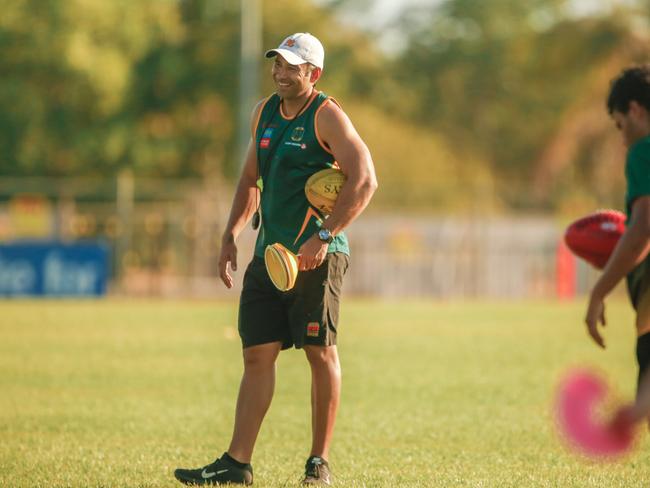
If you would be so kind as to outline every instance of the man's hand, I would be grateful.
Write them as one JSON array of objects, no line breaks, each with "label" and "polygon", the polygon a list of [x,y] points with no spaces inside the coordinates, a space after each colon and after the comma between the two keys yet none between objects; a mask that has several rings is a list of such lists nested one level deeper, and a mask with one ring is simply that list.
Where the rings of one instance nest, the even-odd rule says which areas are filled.
[{"label": "man's hand", "polygon": [[328,248],[328,244],[320,240],[317,235],[314,235],[305,242],[300,248],[298,252],[299,264],[298,262],[299,271],[305,271],[314,269],[322,264],[326,257]]},{"label": "man's hand", "polygon": [[592,292],[589,303],[585,320],[589,334],[592,338],[601,348],[605,349],[605,344],[603,339],[599,332],[598,327],[599,321],[604,326],[606,325],[605,312],[604,299],[598,295]]},{"label": "man's hand", "polygon": [[226,287],[230,289],[233,285],[233,280],[228,269],[228,265],[230,262],[230,267],[233,271],[237,271],[237,249],[233,235],[224,235],[218,264],[219,266],[219,274]]}]

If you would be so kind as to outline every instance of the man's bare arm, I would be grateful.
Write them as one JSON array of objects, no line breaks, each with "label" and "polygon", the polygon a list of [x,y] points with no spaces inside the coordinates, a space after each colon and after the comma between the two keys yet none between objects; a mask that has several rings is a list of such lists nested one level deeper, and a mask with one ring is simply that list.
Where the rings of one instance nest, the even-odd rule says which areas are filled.
[{"label": "man's bare arm", "polygon": [[606,347],[598,328],[599,323],[603,325],[606,323],[604,306],[604,299],[621,280],[640,263],[645,259],[650,251],[650,196],[644,196],[639,198],[634,202],[629,225],[621,238],[600,277],[591,292],[585,320],[589,334],[600,347]]},{"label": "man's bare arm", "polygon": [[370,201],[378,185],[372,158],[370,152],[345,113],[335,104],[330,102],[319,112],[318,128],[323,141],[328,145],[341,170],[345,174],[347,181],[342,187],[336,203],[331,214],[324,225],[335,235],[340,232],[362,213]]},{"label": "man's bare arm", "polygon": [[595,286],[593,293],[603,298],[610,293],[617,284],[622,279],[640,263],[644,260],[650,250],[650,196],[643,196],[634,201],[629,225],[612,254],[601,276]]},{"label": "man's bare arm", "polygon": [[[371,156],[369,150],[356,131],[346,114],[335,103],[327,102],[318,113],[316,122],[321,139],[330,150],[347,179],[341,189],[331,214],[323,224],[334,235],[339,233],[358,217],[368,204],[377,187],[377,181]],[[327,254],[328,244],[323,242],[316,236],[311,236],[301,247],[299,251],[299,270],[306,270],[313,269],[323,262]]]},{"label": "man's bare arm", "polygon": [[[228,288],[233,287],[233,281],[228,269],[229,264],[233,271],[237,271],[237,249],[235,241],[256,210],[260,198],[257,186],[257,155],[253,137],[250,138],[241,175],[235,192],[228,222],[223,234],[219,263],[219,271],[221,279]],[[254,136],[255,124],[264,101],[260,101],[253,111],[251,118],[251,132]]]}]

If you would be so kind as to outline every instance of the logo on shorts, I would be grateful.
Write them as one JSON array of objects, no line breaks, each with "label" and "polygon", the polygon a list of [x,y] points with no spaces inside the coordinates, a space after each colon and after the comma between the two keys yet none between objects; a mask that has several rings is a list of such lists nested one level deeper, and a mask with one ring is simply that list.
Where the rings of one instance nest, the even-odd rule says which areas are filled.
[{"label": "logo on shorts", "polygon": [[319,335],[320,324],[317,322],[311,322],[307,324],[307,336],[312,337],[318,337]]}]

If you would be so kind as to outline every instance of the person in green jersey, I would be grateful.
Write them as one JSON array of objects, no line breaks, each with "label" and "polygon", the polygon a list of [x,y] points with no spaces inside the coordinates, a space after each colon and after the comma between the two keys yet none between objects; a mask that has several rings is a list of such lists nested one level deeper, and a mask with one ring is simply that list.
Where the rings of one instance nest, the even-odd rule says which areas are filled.
[{"label": "person in green jersey", "polygon": [[599,330],[599,324],[605,325],[604,299],[623,278],[627,277],[628,292],[636,314],[638,377],[637,401],[631,409],[626,409],[616,421],[624,423],[637,422],[650,415],[650,375],[646,374],[650,364],[650,154],[650,64],[626,69],[612,82],[607,102],[607,108],[621,134],[628,149],[625,170],[627,185],[625,202],[627,217],[626,229],[610,258],[599,279],[592,289],[585,320],[590,336],[603,349],[605,344]]},{"label": "person in green jersey", "polygon": [[[305,469],[304,484],[330,485],[329,451],[340,396],[341,373],[336,344],[341,286],[349,261],[348,243],[343,231],[365,209],[378,185],[369,150],[338,103],[315,88],[324,67],[324,50],[318,39],[307,33],[297,33],[285,38],[278,48],[267,51],[266,57],[274,59],[271,72],[277,92],[258,103],[252,112],[251,123],[252,135],[222,242],[219,266],[221,279],[229,289],[233,286],[231,271],[237,271],[237,237],[250,220],[259,230],[253,258],[246,269],[240,301],[238,326],[243,348],[244,371],[237,401],[234,430],[228,450],[214,462],[198,469],[176,469],[175,477],[186,484],[253,483],[251,460],[256,439],[274,392],[276,360],[281,350],[294,347],[303,349],[311,369],[312,442]],[[333,210],[327,218],[308,203],[303,189],[307,180],[316,171],[337,166],[347,177]],[[299,273],[294,287],[285,293],[274,288],[265,268],[263,257],[265,246],[277,241],[299,256]]]}]

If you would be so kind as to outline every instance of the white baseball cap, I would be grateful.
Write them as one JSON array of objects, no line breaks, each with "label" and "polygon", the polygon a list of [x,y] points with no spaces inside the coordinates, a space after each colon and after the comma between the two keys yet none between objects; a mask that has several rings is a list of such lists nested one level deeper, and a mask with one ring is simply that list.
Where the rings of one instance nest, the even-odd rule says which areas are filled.
[{"label": "white baseball cap", "polygon": [[324,65],[324,49],[320,41],[315,37],[308,33],[295,33],[285,38],[278,48],[269,50],[264,54],[268,59],[279,54],[290,64],[295,65],[310,63],[315,66],[322,69]]}]

